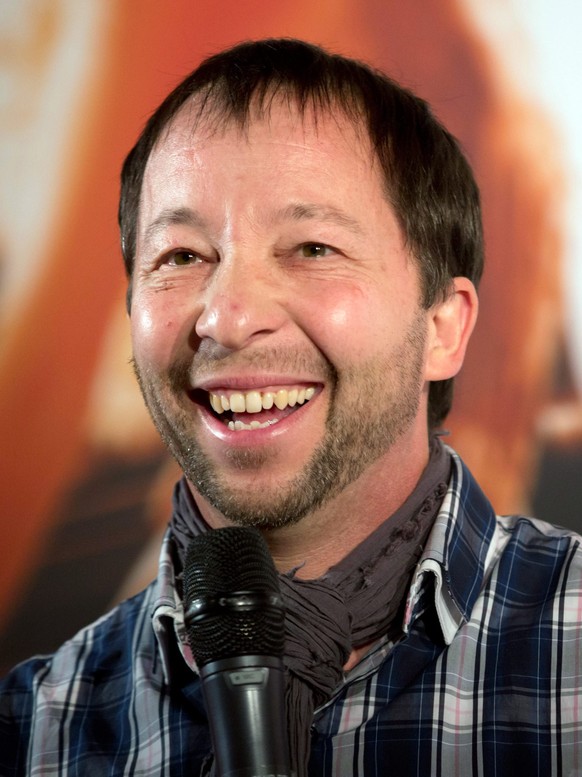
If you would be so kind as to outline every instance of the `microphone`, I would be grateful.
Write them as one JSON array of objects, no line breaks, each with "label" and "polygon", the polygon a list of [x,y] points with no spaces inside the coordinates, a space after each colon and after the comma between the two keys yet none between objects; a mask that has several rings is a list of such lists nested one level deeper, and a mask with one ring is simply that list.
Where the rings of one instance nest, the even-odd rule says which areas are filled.
[{"label": "microphone", "polygon": [[266,544],[258,529],[230,527],[210,531],[193,539],[188,548],[184,570],[184,609],[189,642],[200,672],[203,693],[209,720],[217,777],[292,777],[285,715],[284,632],[284,610],[276,571]]}]

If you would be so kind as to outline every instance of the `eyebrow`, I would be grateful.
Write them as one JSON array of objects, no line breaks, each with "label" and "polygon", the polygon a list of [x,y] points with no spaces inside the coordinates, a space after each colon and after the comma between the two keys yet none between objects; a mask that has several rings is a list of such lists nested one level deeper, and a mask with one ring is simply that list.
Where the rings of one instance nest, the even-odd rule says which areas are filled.
[{"label": "eyebrow", "polygon": [[204,218],[196,211],[186,207],[174,208],[164,209],[146,228],[144,234],[144,241],[146,244],[153,240],[157,233],[170,226],[176,225],[194,227],[198,228],[207,226]]},{"label": "eyebrow", "polygon": [[285,207],[276,213],[274,220],[290,220],[294,221],[315,220],[332,223],[346,228],[360,236],[365,232],[358,221],[334,206],[309,203],[296,203]]},{"label": "eyebrow", "polygon": [[[360,236],[364,235],[364,230],[358,221],[334,206],[309,203],[293,203],[275,212],[272,223],[289,220],[298,222],[312,220],[317,220],[341,226]],[[164,209],[146,228],[144,234],[144,240],[146,244],[153,240],[158,232],[162,231],[169,226],[177,225],[198,228],[205,228],[208,224],[199,212],[187,207]]]}]

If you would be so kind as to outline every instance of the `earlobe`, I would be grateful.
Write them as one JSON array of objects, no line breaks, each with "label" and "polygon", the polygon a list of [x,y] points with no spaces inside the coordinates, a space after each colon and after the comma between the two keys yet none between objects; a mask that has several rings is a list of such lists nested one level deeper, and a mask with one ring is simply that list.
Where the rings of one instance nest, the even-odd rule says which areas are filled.
[{"label": "earlobe", "polygon": [[438,381],[454,377],[462,366],[467,346],[477,318],[478,308],[478,297],[473,283],[466,277],[453,278],[453,287],[449,296],[443,301],[435,304],[431,310],[430,315],[425,376],[426,381]]}]

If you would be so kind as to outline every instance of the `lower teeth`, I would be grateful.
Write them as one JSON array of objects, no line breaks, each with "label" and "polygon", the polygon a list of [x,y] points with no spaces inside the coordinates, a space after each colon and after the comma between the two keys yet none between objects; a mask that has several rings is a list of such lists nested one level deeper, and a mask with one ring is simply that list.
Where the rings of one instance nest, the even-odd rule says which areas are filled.
[{"label": "lower teeth", "polygon": [[228,425],[229,430],[233,431],[261,429],[266,428],[278,422],[278,419],[270,419],[263,423],[256,420],[252,420],[250,424],[246,424],[241,421],[229,421],[227,425]]}]

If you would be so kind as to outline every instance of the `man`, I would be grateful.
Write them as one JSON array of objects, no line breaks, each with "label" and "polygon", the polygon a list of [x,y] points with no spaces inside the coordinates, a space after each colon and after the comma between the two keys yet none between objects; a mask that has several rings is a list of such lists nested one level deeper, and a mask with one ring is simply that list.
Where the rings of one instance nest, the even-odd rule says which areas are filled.
[{"label": "man", "polygon": [[259,527],[270,547],[288,607],[286,659],[290,689],[288,710],[294,767],[299,775],[514,775],[518,769],[543,775],[579,774],[579,564],[578,537],[526,518],[497,518],[465,466],[435,435],[451,404],[451,380],[460,368],[477,313],[476,285],[482,270],[482,250],[478,193],[470,170],[455,141],[417,97],[367,67],[297,41],[266,41],[240,45],[206,61],[172,93],[153,116],[123,167],[120,216],[136,374],[154,423],[183,470],[155,584],[78,635],[52,657],[35,659],[14,670],[2,684],[0,774],[206,774],[213,756],[197,670],[185,638],[181,583],[185,552],[193,536],[232,524]]}]

